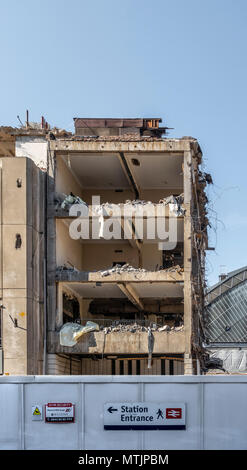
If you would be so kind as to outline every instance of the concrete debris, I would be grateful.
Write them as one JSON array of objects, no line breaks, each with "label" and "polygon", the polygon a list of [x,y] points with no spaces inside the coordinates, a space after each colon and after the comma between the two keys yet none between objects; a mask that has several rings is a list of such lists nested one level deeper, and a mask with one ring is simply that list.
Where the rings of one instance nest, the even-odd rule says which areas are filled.
[{"label": "concrete debris", "polygon": [[107,334],[113,332],[124,333],[129,332],[133,333],[140,332],[148,332],[148,327],[146,327],[142,325],[135,322],[135,323],[128,324],[130,323],[121,323],[121,321],[119,321],[119,324],[117,324],[107,327],[102,327],[102,329],[104,329],[105,334]]},{"label": "concrete debris", "polygon": [[[117,264],[115,266],[105,270],[100,270],[101,276],[108,276],[114,274],[118,274],[120,275],[126,273],[143,273],[148,272],[146,269],[142,268],[135,268],[129,264],[127,263],[123,265]],[[183,268],[179,265],[178,265],[167,268],[159,267],[158,271],[175,272],[179,272],[177,273],[183,272]]]},{"label": "concrete debris", "polygon": [[57,267],[57,270],[60,271],[65,271],[78,272],[80,271],[76,268],[71,266],[67,266],[65,263],[64,265],[60,266]]},{"label": "concrete debris", "polygon": [[[178,196],[176,196],[170,195],[170,196],[160,199],[158,204],[171,205],[172,206],[176,207],[176,211],[180,214],[180,211],[182,216],[185,212],[185,211],[182,207],[182,205],[184,201],[184,195],[182,194]],[[140,206],[150,205],[155,206],[156,204],[151,201],[149,201],[138,199],[133,200],[127,199],[124,204],[134,206],[134,208]],[[101,205],[96,207],[99,208],[99,207],[103,208],[108,209],[114,208],[114,206],[119,206],[119,207],[123,206],[123,203],[114,204],[107,202],[104,203],[100,204]]]},{"label": "concrete debris", "polygon": [[[170,207],[171,212],[173,212],[176,216],[180,216],[185,214],[185,209],[181,208],[184,201],[184,197],[182,193],[181,195],[177,196],[175,196],[171,195],[160,200],[159,199],[159,204],[169,205]],[[150,201],[141,200],[137,199],[138,200],[127,200],[126,199],[125,204],[130,204],[134,206],[152,205],[154,204]]]},{"label": "concrete debris", "polygon": [[144,272],[142,273],[147,272],[145,269],[137,268],[132,267],[130,264],[127,263],[123,265],[117,264],[115,266],[105,270],[101,271],[100,272],[103,277],[114,274],[120,274],[132,272],[137,272],[139,273]]},{"label": "concrete debris", "polygon": [[[129,264],[127,263],[123,265],[117,264],[114,266],[105,270],[100,270],[98,271],[103,277],[108,276],[114,274],[118,274],[120,275],[126,273],[143,273],[148,272],[146,269],[142,268],[135,268]],[[181,273],[179,272],[183,272],[183,267],[179,266],[181,265],[175,265],[177,266],[172,266],[168,268],[164,268],[160,266],[156,271],[176,272]],[[66,271],[75,272],[79,272],[79,270],[73,266],[69,266],[65,264],[57,267],[57,272]]]},{"label": "concrete debris", "polygon": [[156,331],[161,332],[165,331],[167,332],[171,331],[174,331],[178,332],[183,330],[184,326],[182,325],[178,327],[171,327],[167,325],[160,327],[156,324],[154,322],[152,326],[144,326],[136,322],[129,324],[121,323],[120,319],[119,323],[111,326],[105,327],[102,326],[100,329],[103,330],[105,334],[114,333],[124,333],[128,332],[132,333],[151,332]]},{"label": "concrete debris", "polygon": [[184,268],[179,265],[174,265],[176,266],[172,266],[167,268],[163,268],[159,269],[167,272],[177,272],[179,273],[184,271]]},{"label": "concrete debris", "polygon": [[174,196],[172,195],[162,199],[159,202],[159,204],[162,204],[169,205],[170,211],[176,216],[183,216],[185,213],[186,212],[182,205],[184,201],[184,195],[182,194],[178,196]]},{"label": "concrete debris", "polygon": [[68,206],[75,204],[82,204],[87,205],[79,196],[75,196],[72,192],[69,195],[65,196],[65,197],[61,205],[61,208],[64,209]]},{"label": "concrete debris", "polygon": [[182,331],[184,329],[184,325],[176,326],[174,326],[170,327],[169,325],[165,325],[163,326],[159,328],[158,327],[158,331],[162,332],[163,331]]},{"label": "concrete debris", "polygon": [[158,327],[158,331],[170,331],[170,329],[171,329],[169,325],[165,325],[163,326],[159,328]]},{"label": "concrete debris", "polygon": [[153,204],[151,201],[140,200],[138,199],[136,200],[127,200],[126,199],[125,204],[130,204],[134,206],[142,205]]},{"label": "concrete debris", "polygon": [[211,175],[208,173],[199,171],[198,174],[198,179],[199,183],[202,183],[213,184],[213,180]]}]

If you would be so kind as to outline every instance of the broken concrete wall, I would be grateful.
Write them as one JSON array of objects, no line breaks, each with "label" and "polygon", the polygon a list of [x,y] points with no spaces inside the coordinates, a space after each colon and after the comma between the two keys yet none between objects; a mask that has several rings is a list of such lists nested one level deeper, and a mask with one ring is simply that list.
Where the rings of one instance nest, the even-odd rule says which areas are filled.
[{"label": "broken concrete wall", "polygon": [[[103,331],[98,331],[100,332],[89,333],[80,340],[77,345],[70,348],[60,345],[58,334],[50,332],[49,337],[49,352],[57,353],[90,354],[147,354],[148,350],[148,336],[147,332],[141,332],[137,331],[133,333],[129,331],[119,332],[115,332],[113,331],[107,334]],[[176,354],[176,353],[180,354],[184,353],[185,347],[185,337],[183,328],[176,331],[153,331],[154,341],[153,354]]]},{"label": "broken concrete wall", "polygon": [[16,157],[26,157],[31,159],[39,168],[46,169],[47,165],[48,142],[45,136],[36,136],[30,135],[20,136],[16,135],[16,144],[15,153]]}]

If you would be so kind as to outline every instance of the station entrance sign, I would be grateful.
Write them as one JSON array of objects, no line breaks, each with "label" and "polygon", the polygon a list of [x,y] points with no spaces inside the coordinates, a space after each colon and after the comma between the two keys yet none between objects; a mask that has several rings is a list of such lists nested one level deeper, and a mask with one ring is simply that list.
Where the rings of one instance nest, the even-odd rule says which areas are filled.
[{"label": "station entrance sign", "polygon": [[135,403],[129,402],[124,402],[120,403],[106,403],[104,406],[104,429],[107,430],[170,430],[186,430],[186,408],[185,403],[164,403],[142,402]]}]

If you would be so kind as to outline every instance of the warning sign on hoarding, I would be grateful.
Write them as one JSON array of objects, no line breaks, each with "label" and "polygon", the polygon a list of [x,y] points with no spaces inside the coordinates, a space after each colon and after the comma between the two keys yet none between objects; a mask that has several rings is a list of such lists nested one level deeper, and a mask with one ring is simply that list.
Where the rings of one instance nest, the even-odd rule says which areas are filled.
[{"label": "warning sign on hoarding", "polygon": [[74,422],[75,416],[75,407],[76,406],[71,403],[49,403],[45,405],[45,420],[46,422],[55,423],[63,423]]},{"label": "warning sign on hoarding", "polygon": [[43,417],[42,409],[42,405],[36,405],[32,406],[32,420],[35,421],[42,421]]}]

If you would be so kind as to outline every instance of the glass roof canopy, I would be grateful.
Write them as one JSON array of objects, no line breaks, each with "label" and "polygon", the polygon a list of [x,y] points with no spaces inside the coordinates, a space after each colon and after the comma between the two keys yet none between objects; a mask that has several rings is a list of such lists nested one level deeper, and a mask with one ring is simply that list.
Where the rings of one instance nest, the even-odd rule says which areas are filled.
[{"label": "glass roof canopy", "polygon": [[212,295],[213,289],[210,289],[208,298],[209,302],[205,309],[205,319],[206,323],[207,339],[209,343],[247,343],[247,288],[246,267],[241,271],[237,271],[237,277],[235,272],[232,273],[222,282],[219,291],[219,284],[217,284],[217,294],[215,290],[216,297]]}]

